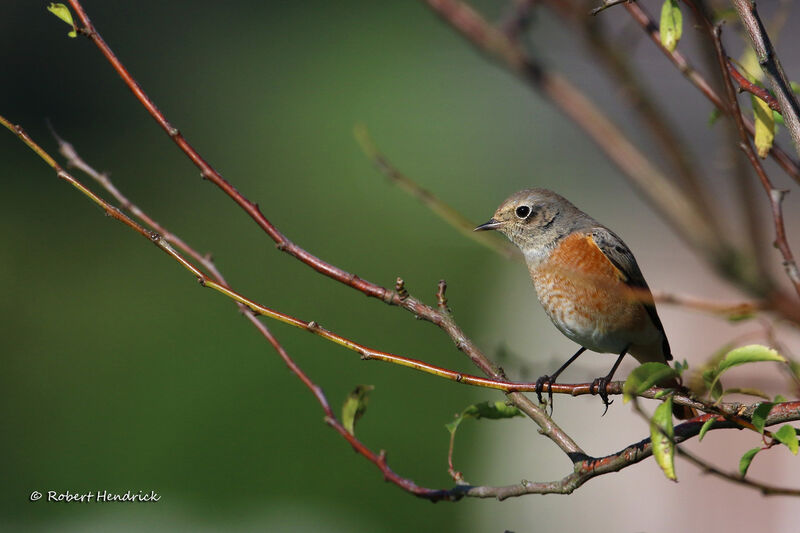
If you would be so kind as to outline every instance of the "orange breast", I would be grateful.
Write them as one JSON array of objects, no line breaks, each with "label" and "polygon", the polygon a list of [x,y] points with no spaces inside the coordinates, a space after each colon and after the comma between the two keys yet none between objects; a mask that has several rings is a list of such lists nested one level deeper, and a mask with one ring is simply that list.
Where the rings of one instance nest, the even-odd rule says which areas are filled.
[{"label": "orange breast", "polygon": [[651,327],[644,308],[636,295],[625,282],[627,278],[606,256],[597,246],[590,235],[574,234],[561,241],[546,259],[531,268],[531,274],[540,302],[557,327],[569,337],[586,346],[604,351],[616,351],[621,343],[629,343],[636,340],[628,337]]}]

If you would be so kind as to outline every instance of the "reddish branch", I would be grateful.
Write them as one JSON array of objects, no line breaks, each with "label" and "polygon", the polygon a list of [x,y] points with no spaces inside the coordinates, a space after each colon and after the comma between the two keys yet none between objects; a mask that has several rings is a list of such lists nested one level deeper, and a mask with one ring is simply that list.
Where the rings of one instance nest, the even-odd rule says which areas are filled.
[{"label": "reddish branch", "polygon": [[781,111],[779,104],[775,98],[765,89],[751,82],[736,69],[730,58],[727,58],[727,70],[739,86],[739,90],[751,93],[753,95],[762,100],[774,111],[780,113]]}]

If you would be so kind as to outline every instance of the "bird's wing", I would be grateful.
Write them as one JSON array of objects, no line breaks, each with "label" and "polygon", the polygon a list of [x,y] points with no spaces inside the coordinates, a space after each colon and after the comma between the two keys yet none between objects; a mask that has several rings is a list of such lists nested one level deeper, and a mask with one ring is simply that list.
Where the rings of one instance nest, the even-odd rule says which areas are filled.
[{"label": "bird's wing", "polygon": [[626,284],[640,293],[640,300],[655,327],[662,333],[663,343],[663,354],[667,361],[673,358],[663,326],[658,315],[648,286],[632,253],[622,240],[615,234],[606,228],[594,228],[589,235],[593,242],[622,275],[622,279]]}]

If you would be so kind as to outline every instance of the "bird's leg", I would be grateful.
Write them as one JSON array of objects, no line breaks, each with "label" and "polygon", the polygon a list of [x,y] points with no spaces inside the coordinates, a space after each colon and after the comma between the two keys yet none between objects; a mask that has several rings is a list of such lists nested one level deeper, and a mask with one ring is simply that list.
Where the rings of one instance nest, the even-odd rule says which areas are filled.
[{"label": "bird's leg", "polygon": [[594,394],[599,394],[604,404],[605,408],[603,416],[607,413],[608,407],[614,400],[609,401],[608,396],[608,386],[614,374],[627,352],[628,348],[627,346],[621,353],[608,374],[604,377],[594,379],[590,387],[590,391]]},{"label": "bird's leg", "polygon": [[552,408],[553,394],[550,387],[555,381],[560,374],[586,350],[586,347],[581,347],[576,353],[557,370],[551,375],[544,375],[537,379],[536,384],[536,389],[535,389],[540,405],[543,401],[541,393],[545,384],[548,384],[548,400],[550,404],[552,414]]}]

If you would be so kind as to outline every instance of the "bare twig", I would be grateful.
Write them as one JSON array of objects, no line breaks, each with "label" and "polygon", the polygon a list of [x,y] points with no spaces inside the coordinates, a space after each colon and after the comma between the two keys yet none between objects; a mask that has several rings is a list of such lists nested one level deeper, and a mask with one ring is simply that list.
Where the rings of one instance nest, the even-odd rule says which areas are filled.
[{"label": "bare twig", "polygon": [[660,303],[670,304],[723,316],[727,318],[740,318],[749,316],[767,308],[766,303],[761,301],[721,302],[713,300],[704,299],[689,295],[668,292],[664,291],[654,290],[653,295],[654,300]]},{"label": "bare twig", "polygon": [[603,0],[602,5],[594,8],[589,12],[593,16],[598,14],[606,9],[620,4],[635,1],[633,0]]},{"label": "bare twig", "polygon": [[457,210],[404,174],[393,165],[390,161],[376,146],[369,135],[367,128],[362,123],[354,128],[355,137],[365,154],[380,172],[393,183],[414,197],[463,235],[487,247],[505,257],[521,259],[521,255],[516,248],[506,240],[487,232],[477,232],[473,231],[477,224],[464,216]]},{"label": "bare twig", "polygon": [[733,4],[743,24],[763,71],[779,105],[786,126],[794,142],[796,151],[800,156],[800,107],[787,79],[771,41],[762,23],[757,10],[755,0],[733,0]]}]

